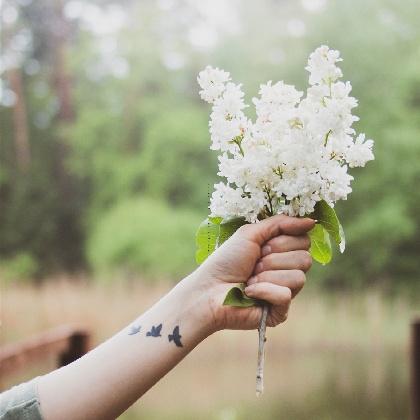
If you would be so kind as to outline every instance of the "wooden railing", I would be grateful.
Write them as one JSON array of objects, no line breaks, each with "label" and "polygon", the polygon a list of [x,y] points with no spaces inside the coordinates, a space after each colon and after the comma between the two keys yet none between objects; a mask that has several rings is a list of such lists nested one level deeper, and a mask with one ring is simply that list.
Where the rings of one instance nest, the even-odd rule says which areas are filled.
[{"label": "wooden railing", "polygon": [[420,318],[416,318],[418,319],[414,319],[411,325],[411,368],[410,366],[411,374],[411,416],[413,420],[420,420]]},{"label": "wooden railing", "polygon": [[68,325],[64,325],[29,338],[20,342],[5,345],[0,350],[0,377],[4,378],[7,375],[14,374],[35,365],[41,361],[52,357],[56,358],[58,367],[66,365],[77,359],[89,351],[91,343],[91,335],[89,330],[75,326]]}]

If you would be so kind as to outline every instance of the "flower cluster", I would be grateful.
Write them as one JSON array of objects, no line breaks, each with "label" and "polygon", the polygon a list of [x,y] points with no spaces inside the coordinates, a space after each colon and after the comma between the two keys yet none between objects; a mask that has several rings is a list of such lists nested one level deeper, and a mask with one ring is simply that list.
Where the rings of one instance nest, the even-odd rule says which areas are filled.
[{"label": "flower cluster", "polygon": [[353,178],[348,172],[348,168],[364,166],[366,162],[375,159],[372,152],[373,140],[365,140],[365,134],[357,135],[352,125],[359,118],[351,114],[358,101],[350,96],[351,83],[339,81],[343,74],[337,64],[341,60],[339,52],[322,45],[310,55],[306,69],[309,73],[309,85],[305,96],[293,86],[280,81],[276,83],[269,82],[260,86],[259,97],[253,99],[256,111],[256,121],[251,121],[244,113],[246,106],[241,86],[231,82],[229,73],[217,68],[208,67],[199,74],[198,81],[201,88],[200,97],[213,105],[210,119],[211,149],[220,151],[218,174],[227,180],[217,184],[211,198],[210,208],[212,216],[227,218],[241,216],[251,223],[275,214],[286,214],[292,216],[303,216],[312,213],[317,202],[324,199],[331,206],[338,200],[346,199],[351,190],[350,184]]}]

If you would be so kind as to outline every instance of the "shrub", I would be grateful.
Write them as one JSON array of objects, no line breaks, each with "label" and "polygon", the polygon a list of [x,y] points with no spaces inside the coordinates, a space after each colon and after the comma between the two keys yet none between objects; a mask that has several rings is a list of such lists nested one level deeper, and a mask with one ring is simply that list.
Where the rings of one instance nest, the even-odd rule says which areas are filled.
[{"label": "shrub", "polygon": [[184,209],[172,208],[162,202],[148,198],[136,198],[122,201],[106,212],[97,222],[88,239],[87,246],[88,260],[96,273],[101,275],[108,274],[118,271],[128,274],[138,274],[153,278],[174,276],[179,277],[195,267],[194,256],[195,244],[194,239],[195,231],[201,218],[195,213]]}]

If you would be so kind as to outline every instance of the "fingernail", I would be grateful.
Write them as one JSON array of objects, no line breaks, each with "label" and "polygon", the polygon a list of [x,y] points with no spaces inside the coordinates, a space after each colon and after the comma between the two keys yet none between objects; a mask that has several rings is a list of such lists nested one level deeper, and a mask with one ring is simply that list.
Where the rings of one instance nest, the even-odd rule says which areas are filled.
[{"label": "fingernail", "polygon": [[262,256],[265,256],[271,253],[272,249],[270,245],[265,245],[262,249]]},{"label": "fingernail", "polygon": [[257,277],[255,276],[253,276],[248,280],[247,285],[249,286],[253,284],[257,283]]},{"label": "fingernail", "polygon": [[247,286],[244,290],[246,295],[250,297],[254,294],[255,290],[255,286],[253,285],[249,286]]}]

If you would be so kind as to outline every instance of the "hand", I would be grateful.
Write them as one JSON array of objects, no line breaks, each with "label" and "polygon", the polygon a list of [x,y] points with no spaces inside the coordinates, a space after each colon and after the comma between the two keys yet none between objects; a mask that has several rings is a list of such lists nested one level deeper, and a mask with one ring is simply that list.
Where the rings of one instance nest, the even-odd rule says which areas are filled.
[{"label": "hand", "polygon": [[266,301],[270,304],[267,326],[274,326],[286,320],[288,310],[291,300],[302,288],[305,282],[305,273],[311,266],[312,260],[308,251],[310,243],[307,233],[314,225],[314,221],[308,218],[302,219],[279,215],[255,224],[244,225],[227,241],[211,255],[193,275],[200,286],[201,292],[206,295],[212,319],[214,330],[223,329],[254,329],[258,327],[261,314],[261,307],[239,308],[221,305],[227,292],[235,283],[248,283],[245,291],[248,296]]}]

